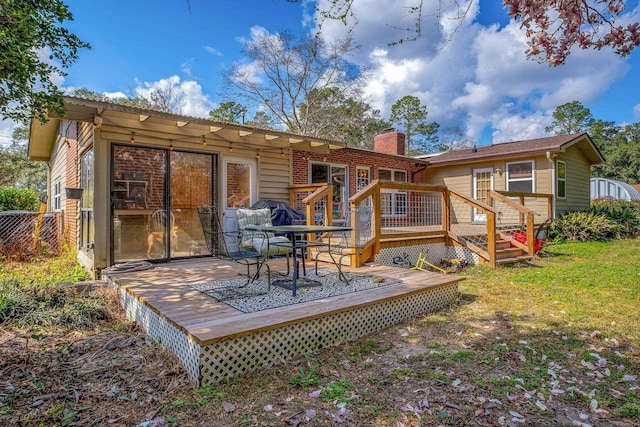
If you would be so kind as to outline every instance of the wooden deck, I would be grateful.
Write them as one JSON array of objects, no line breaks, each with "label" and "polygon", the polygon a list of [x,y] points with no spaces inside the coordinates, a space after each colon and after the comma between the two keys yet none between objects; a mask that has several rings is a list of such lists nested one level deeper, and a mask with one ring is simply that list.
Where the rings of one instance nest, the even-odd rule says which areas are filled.
[{"label": "wooden deck", "polygon": [[[236,375],[252,369],[251,365],[277,362],[299,352],[300,343],[306,343],[309,351],[321,346],[365,335],[392,325],[383,323],[389,318],[396,322],[423,312],[436,310],[449,303],[455,296],[461,277],[379,265],[344,269],[348,271],[398,280],[402,283],[343,295],[250,313],[244,313],[189,287],[189,285],[236,277],[245,270],[240,266],[209,258],[200,258],[156,265],[150,270],[112,274],[104,278],[121,289],[121,300],[129,316],[134,319],[153,337],[172,349],[185,365],[195,381],[200,384],[220,381],[222,377]],[[245,358],[246,353],[256,354],[249,360],[242,361],[239,367],[228,368],[229,359]],[[269,261],[272,270],[282,271],[286,269],[283,259]],[[282,344],[297,335],[295,349],[288,349]],[[261,348],[269,348],[268,354],[276,347],[275,356],[265,357]],[[344,329],[344,322],[354,332],[336,333],[335,329]],[[331,339],[319,333],[324,327]],[[361,317],[363,325],[356,325]],[[323,264],[323,268],[329,268],[329,264]]]}]

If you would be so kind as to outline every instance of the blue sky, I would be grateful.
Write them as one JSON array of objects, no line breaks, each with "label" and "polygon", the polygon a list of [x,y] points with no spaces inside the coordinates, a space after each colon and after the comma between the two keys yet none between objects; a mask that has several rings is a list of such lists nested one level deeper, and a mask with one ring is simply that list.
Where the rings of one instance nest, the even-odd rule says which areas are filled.
[{"label": "blue sky", "polygon": [[[457,129],[463,142],[485,144],[545,136],[544,128],[552,121],[551,114],[558,105],[575,100],[582,102],[595,117],[621,124],[640,121],[640,52],[634,51],[628,58],[620,58],[608,51],[575,51],[564,66],[553,69],[525,58],[524,37],[517,24],[510,22],[498,0],[477,0],[449,43],[440,45],[430,29],[437,25],[452,26],[447,14],[426,10],[423,35],[418,41],[393,48],[387,45],[401,34],[388,24],[397,23],[396,27],[412,25],[406,14],[406,6],[415,4],[417,0],[355,0],[353,7],[359,21],[352,34],[361,46],[360,53],[350,59],[370,70],[365,90],[368,100],[388,118],[391,105],[404,95],[416,95],[429,110],[429,120],[436,120],[445,129]],[[281,0],[165,0],[107,1],[66,0],[75,19],[66,26],[93,46],[91,50],[81,51],[79,59],[59,83],[67,89],[84,87],[100,93],[146,96],[155,86],[170,85],[185,95],[184,114],[204,116],[221,101],[221,71],[227,66],[242,59],[240,39],[249,39],[258,33],[274,33],[285,29],[296,32],[309,31],[313,28],[313,3]],[[347,28],[337,21],[325,24],[323,35],[327,40],[345,35]],[[639,21],[638,1],[632,1],[628,19]],[[427,10],[437,6],[439,1],[424,2]],[[319,0],[320,6],[329,0]]]}]

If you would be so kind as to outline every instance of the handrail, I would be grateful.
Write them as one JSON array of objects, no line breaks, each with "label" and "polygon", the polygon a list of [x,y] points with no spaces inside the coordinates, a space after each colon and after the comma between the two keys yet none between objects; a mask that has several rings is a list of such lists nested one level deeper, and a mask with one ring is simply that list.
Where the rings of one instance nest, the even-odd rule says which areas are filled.
[{"label": "handrail", "polygon": [[[494,191],[490,191],[488,196],[490,204],[493,198],[520,212],[521,214],[526,215],[527,252],[530,256],[535,254],[534,224],[534,215],[536,215],[535,211],[532,210],[507,198],[507,196],[503,194]],[[532,193],[518,193],[518,198],[519,196],[522,204],[524,201],[525,194],[534,194]],[[522,223],[522,216],[520,220]]]},{"label": "handrail", "polygon": [[515,202],[504,195],[495,191],[491,190],[488,197],[489,204],[491,204],[492,199],[496,199],[517,210],[526,215],[530,214],[532,215],[536,215],[536,212],[526,207],[521,204]]},{"label": "handrail", "polygon": [[449,194],[470,204],[474,207],[476,207],[485,211],[490,212],[497,215],[497,211],[492,207],[479,201],[463,195],[452,190],[448,190]]},{"label": "handrail", "polygon": [[[475,208],[482,210],[486,213],[487,248],[487,255],[490,267],[495,269],[496,265],[497,248],[496,237],[496,223],[497,211],[492,207],[479,201],[463,195],[452,190],[448,190],[449,198],[452,196],[459,199]],[[451,235],[450,223],[448,223],[447,233]]]},{"label": "handrail", "polygon": [[426,184],[414,183],[397,182],[389,181],[379,181],[380,188],[388,189],[405,190],[415,191],[430,192],[428,191],[437,192],[444,192],[448,190],[446,186]]},{"label": "handrail", "polygon": [[349,205],[358,204],[368,197],[373,195],[378,187],[379,181],[374,179],[371,183],[349,198]]},{"label": "handrail", "polygon": [[[306,197],[302,200],[306,207],[307,224],[311,224],[312,218],[315,217],[314,205],[323,198],[328,198],[332,196],[333,192],[333,184],[322,184],[310,195]],[[324,203],[324,217],[327,225],[331,225],[333,222],[333,213],[329,203]],[[303,190],[296,189],[299,191],[305,191]]]},{"label": "handrail", "polygon": [[491,191],[507,197],[519,197],[520,204],[524,206],[524,200],[526,197],[539,198],[543,198],[547,200],[547,217],[549,218],[553,217],[553,195],[548,193],[531,193],[521,192],[499,191]]},{"label": "handrail", "polygon": [[[372,234],[368,241],[362,246],[361,251],[372,245],[375,246],[374,252],[379,252],[380,246],[381,224],[380,195],[380,188],[378,180],[373,180],[371,183],[349,198],[349,215],[351,215],[351,224],[355,224],[356,219],[355,209],[366,199],[371,197],[372,218],[374,226],[372,230]],[[356,230],[354,226],[351,232],[352,241],[356,241]]]}]

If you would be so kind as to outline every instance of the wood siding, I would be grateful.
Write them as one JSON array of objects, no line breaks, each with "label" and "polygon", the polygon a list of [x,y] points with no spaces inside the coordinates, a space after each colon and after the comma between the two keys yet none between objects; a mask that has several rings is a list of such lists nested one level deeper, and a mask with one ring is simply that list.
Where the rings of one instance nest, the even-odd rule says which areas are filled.
[{"label": "wood siding", "polygon": [[[552,194],[552,173],[551,164],[545,156],[522,157],[524,158],[487,161],[460,165],[437,167],[426,167],[426,184],[443,185],[456,192],[468,197],[473,197],[473,170],[488,168],[493,169],[493,183],[495,191],[507,191],[507,177],[506,168],[508,163],[533,160],[534,164],[534,192]],[[527,199],[524,205],[539,214],[535,219],[536,223],[544,221],[547,216],[547,204],[545,199]],[[501,173],[495,173],[499,169]]]},{"label": "wood siding", "polygon": [[566,199],[562,199],[558,198],[556,202],[557,214],[570,211],[580,211],[590,209],[590,182],[591,168],[577,146],[573,145],[567,149],[564,153],[559,154],[553,161],[560,160],[566,162]]},{"label": "wood siding", "polygon": [[[290,157],[286,153],[283,158],[279,151],[269,151],[261,150],[261,155],[258,164],[258,173],[259,177],[258,184],[258,199],[276,200],[285,202],[289,202],[289,186],[292,182],[292,171],[290,165]],[[284,151],[288,154],[288,149]]]}]

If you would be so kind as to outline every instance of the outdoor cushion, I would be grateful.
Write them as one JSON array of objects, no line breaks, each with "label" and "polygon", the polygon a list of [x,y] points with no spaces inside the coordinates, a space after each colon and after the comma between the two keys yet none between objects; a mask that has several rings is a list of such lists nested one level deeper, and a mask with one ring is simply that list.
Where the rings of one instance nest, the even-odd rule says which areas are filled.
[{"label": "outdoor cushion", "polygon": [[262,254],[271,256],[274,255],[283,255],[288,254],[292,252],[291,242],[285,237],[281,236],[275,236],[267,239],[263,237],[257,238],[252,239],[250,245],[256,250]]},{"label": "outdoor cushion", "polygon": [[261,209],[238,209],[237,213],[238,227],[242,234],[241,245],[246,248],[252,247],[263,255],[281,255],[291,253],[292,248],[277,244],[288,243],[289,241],[286,237],[280,236],[276,236],[272,233],[245,231],[246,227],[250,225],[263,226],[271,226],[271,212],[269,208]]},{"label": "outdoor cushion", "polygon": [[[252,247],[252,239],[264,239],[266,233],[258,232],[245,231],[245,228],[250,225],[263,226],[272,226],[270,208],[265,208],[263,209],[237,209],[238,228],[242,233],[242,238],[241,245],[244,247]],[[267,233],[267,237],[273,237],[273,233]]]}]

